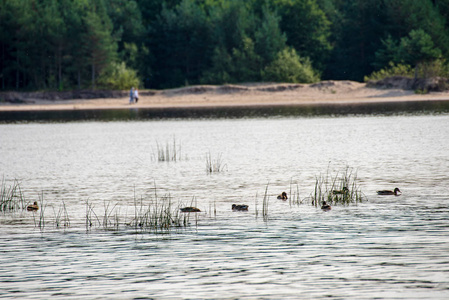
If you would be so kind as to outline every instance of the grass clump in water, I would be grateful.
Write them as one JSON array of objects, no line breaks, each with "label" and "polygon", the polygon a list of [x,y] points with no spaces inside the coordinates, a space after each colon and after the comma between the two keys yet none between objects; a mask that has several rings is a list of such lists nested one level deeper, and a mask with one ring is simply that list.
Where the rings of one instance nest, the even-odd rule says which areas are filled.
[{"label": "grass clump in water", "polygon": [[157,142],[157,158],[159,162],[168,162],[172,161],[176,162],[176,161],[181,159],[181,147],[180,145],[178,146],[174,137],[172,146],[169,142],[166,142],[165,147]]},{"label": "grass clump in water", "polygon": [[7,185],[5,180],[3,178],[0,191],[0,211],[10,211],[21,210],[25,209],[26,205],[25,197],[21,190],[19,182],[15,179],[12,185]]},{"label": "grass clump in water", "polygon": [[310,196],[312,205],[321,206],[322,202],[326,200],[326,203],[336,205],[340,204],[343,205],[356,204],[365,200],[365,197],[357,183],[357,175],[348,167],[342,172],[337,172],[337,174],[333,176],[329,174],[329,170],[325,175],[316,176],[314,191]]},{"label": "grass clump in water", "polygon": [[189,214],[181,214],[180,209],[180,205],[174,205],[170,195],[159,198],[156,197],[149,200],[146,205],[141,197],[140,202],[135,199],[135,215],[132,221],[127,225],[134,227],[135,229],[148,230],[157,233],[169,232],[173,228],[187,227],[189,224]]},{"label": "grass clump in water", "polygon": [[210,151],[207,155],[206,153],[206,170],[208,174],[221,172],[224,171],[227,165],[223,162],[222,156],[221,152],[216,159],[212,159],[212,157]]},{"label": "grass clump in water", "polygon": [[55,220],[55,227],[58,228],[63,227],[65,228],[70,227],[70,219],[67,211],[66,206],[64,202],[63,201],[57,213],[54,210]]}]

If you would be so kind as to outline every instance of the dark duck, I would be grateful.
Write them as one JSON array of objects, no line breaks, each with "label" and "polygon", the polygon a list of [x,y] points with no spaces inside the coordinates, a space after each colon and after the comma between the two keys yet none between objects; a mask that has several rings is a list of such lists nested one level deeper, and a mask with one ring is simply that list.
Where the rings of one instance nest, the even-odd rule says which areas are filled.
[{"label": "dark duck", "polygon": [[232,211],[248,211],[248,205],[242,205],[232,204]]},{"label": "dark duck", "polygon": [[284,201],[288,199],[287,194],[286,192],[281,192],[283,193],[279,195],[278,194],[277,199],[284,200]]},{"label": "dark duck", "polygon": [[202,211],[198,208],[194,207],[183,207],[185,208],[180,208],[181,212],[200,212]]},{"label": "dark duck", "polygon": [[398,196],[402,194],[402,193],[399,188],[396,187],[393,191],[391,190],[383,190],[377,191],[377,194],[380,195],[393,195]]},{"label": "dark duck", "polygon": [[327,201],[323,201],[321,208],[321,209],[326,211],[331,210],[331,206],[330,205],[325,202]]}]

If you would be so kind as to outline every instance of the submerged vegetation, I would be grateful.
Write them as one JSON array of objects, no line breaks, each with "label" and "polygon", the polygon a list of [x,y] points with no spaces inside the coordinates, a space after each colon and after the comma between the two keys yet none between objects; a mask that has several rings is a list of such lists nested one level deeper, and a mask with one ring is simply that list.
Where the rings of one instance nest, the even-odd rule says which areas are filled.
[{"label": "submerged vegetation", "polygon": [[[160,233],[170,233],[173,229],[188,228],[192,222],[198,225],[199,215],[208,215],[197,208],[197,201],[195,197],[187,204],[177,201],[169,194],[160,197],[154,187],[154,194],[137,198],[134,191],[134,197],[123,203],[133,203],[124,208],[118,203],[104,201],[102,211],[94,206],[99,204],[88,199],[85,202],[84,222],[87,233],[93,229],[112,230],[118,230],[123,227],[141,232]],[[313,206],[320,207],[323,202],[332,205],[344,205],[357,204],[366,200],[357,182],[357,175],[347,166],[344,170],[332,175],[329,170],[324,174],[316,176],[314,188],[309,197],[304,199],[299,198],[299,184],[294,185],[291,179],[289,194],[283,193],[284,197],[280,203],[288,201],[290,208],[294,205],[298,206],[309,203]],[[35,227],[42,231],[49,225],[53,225],[57,229],[61,228],[65,229],[71,227],[73,218],[70,216],[65,202],[60,203],[58,209],[44,201],[44,193],[40,192],[38,207],[35,211],[27,211],[27,203],[16,179],[9,187],[3,179],[1,193],[2,199],[1,206],[4,216],[15,211],[22,211],[21,217],[31,215]],[[269,182],[265,188],[260,212],[256,195],[254,210],[256,219],[260,214],[265,222],[269,220],[269,201],[271,196],[268,192]],[[220,155],[214,162],[209,154],[207,161],[209,173],[222,171],[224,166]],[[214,199],[212,210],[212,202],[209,203],[209,216],[217,217],[217,207]],[[46,216],[46,209],[49,206],[53,208],[53,218]],[[132,213],[128,215],[128,209],[133,209]],[[242,205],[247,208],[248,204]],[[308,198],[310,202],[305,201]]]},{"label": "submerged vegetation", "polygon": [[348,166],[344,171],[338,172],[334,175],[330,174],[329,169],[325,175],[319,174],[316,178],[314,190],[311,194],[310,198],[311,200],[311,204],[315,206],[321,206],[324,200],[328,204],[345,205],[361,203],[366,198],[357,183],[357,176]]},{"label": "submerged vegetation", "polygon": [[7,185],[6,181],[7,180],[3,179],[0,188],[0,211],[10,211],[21,210],[26,207],[26,203],[24,195],[21,190],[19,182],[16,180],[13,181],[12,185]]},{"label": "submerged vegetation", "polygon": [[159,144],[159,142],[156,142],[157,146],[157,160],[160,162],[168,162],[173,161],[175,162],[181,159],[181,146],[180,144],[178,145],[175,138],[173,138],[173,143],[171,144],[168,142],[165,143],[165,146]]},{"label": "submerged vegetation", "polygon": [[213,160],[212,156],[210,152],[206,154],[206,170],[208,174],[221,172],[224,171],[227,166],[224,162],[222,158],[222,154],[221,153],[214,159]]}]

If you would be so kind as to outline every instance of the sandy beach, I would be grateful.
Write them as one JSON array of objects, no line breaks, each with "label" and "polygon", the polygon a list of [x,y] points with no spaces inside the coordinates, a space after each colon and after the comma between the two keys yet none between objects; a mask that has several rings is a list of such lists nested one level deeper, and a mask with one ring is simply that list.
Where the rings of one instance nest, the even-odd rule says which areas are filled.
[{"label": "sandy beach", "polygon": [[48,110],[72,110],[105,109],[148,108],[170,108],[242,106],[281,105],[341,104],[359,103],[394,102],[421,101],[449,101],[449,92],[435,92],[424,94],[417,94],[411,90],[375,88],[367,87],[365,83],[349,81],[324,81],[314,84],[257,84],[210,86],[195,86],[159,91],[151,91],[141,90],[138,103],[130,104],[127,92],[123,92],[121,97],[115,98],[75,99],[55,100],[27,98],[18,103],[6,101],[0,101],[0,111],[25,111]]}]

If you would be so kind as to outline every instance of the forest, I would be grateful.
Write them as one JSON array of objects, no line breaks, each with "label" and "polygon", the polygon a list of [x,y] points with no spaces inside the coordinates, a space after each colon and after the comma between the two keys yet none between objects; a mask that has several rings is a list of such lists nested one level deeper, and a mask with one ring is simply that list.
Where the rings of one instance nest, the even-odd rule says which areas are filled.
[{"label": "forest", "polygon": [[132,86],[149,89],[163,89],[191,85],[254,82],[291,82],[308,83],[323,80],[350,80],[361,81],[383,75],[434,76],[448,77],[449,37],[449,0],[212,0],[0,0],[0,90],[20,90],[128,89]]}]

